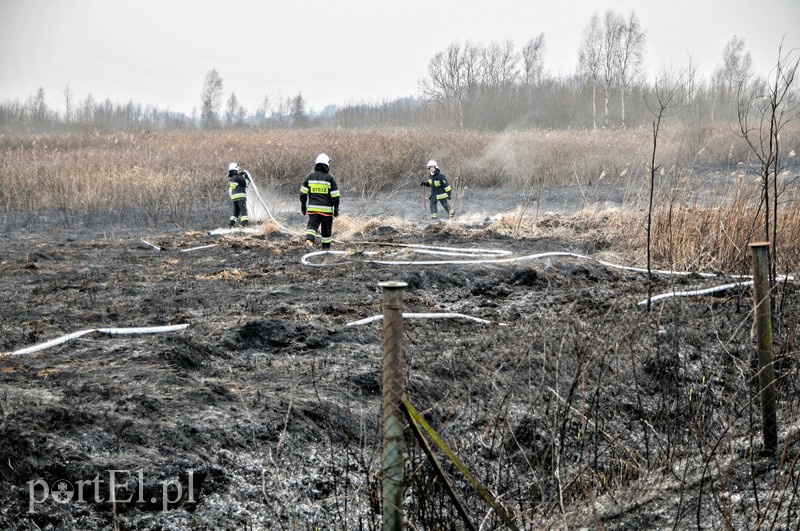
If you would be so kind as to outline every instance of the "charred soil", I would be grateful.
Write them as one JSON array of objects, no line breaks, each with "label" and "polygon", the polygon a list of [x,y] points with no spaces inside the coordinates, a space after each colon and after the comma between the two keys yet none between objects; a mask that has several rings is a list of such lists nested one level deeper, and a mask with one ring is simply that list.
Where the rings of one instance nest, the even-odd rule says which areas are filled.
[{"label": "charred soil", "polygon": [[[607,266],[612,249],[597,241],[511,238],[491,230],[441,223],[411,231],[386,227],[335,248],[348,254],[315,256],[314,267],[300,263],[305,250],[299,239],[275,231],[212,236],[200,231],[22,231],[3,238],[0,363],[0,529],[380,529],[382,324],[347,325],[380,313],[381,281],[405,281],[405,311],[419,313],[457,313],[482,319],[406,319],[404,326],[410,400],[473,473],[500,499],[520,529],[561,528],[668,529],[769,527],[795,530],[800,523],[800,395],[798,350],[800,294],[796,283],[781,285],[776,295],[775,344],[780,431],[777,457],[760,455],[760,418],[753,344],[751,290],[743,286],[703,296],[669,298],[640,306],[647,295],[727,284],[731,279],[645,273]],[[408,430],[405,517],[416,529],[462,529],[467,527]],[[509,250],[517,261],[427,265],[378,262],[464,259],[420,254],[394,243]],[[439,456],[474,525],[503,529],[504,524],[444,456]],[[113,336],[93,332],[38,352],[14,356],[10,353],[78,330],[188,324],[178,332]],[[555,250],[576,255],[531,256]]]}]

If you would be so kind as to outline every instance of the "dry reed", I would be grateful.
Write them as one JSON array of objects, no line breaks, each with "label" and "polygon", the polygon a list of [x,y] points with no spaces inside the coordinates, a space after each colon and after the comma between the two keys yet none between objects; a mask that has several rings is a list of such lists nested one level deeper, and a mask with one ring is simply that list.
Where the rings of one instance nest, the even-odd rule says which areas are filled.
[{"label": "dry reed", "polygon": [[[652,141],[650,130],[641,129],[592,131],[536,131],[489,133],[401,129],[359,130],[317,129],[282,131],[234,131],[60,135],[29,137],[0,136],[0,219],[8,230],[31,222],[57,223],[67,227],[84,224],[191,225],[209,217],[226,218],[226,165],[233,160],[251,172],[259,185],[277,193],[294,193],[320,151],[332,156],[332,169],[345,196],[384,200],[420,179],[427,159],[436,158],[445,173],[468,189],[497,188],[520,196],[551,187],[578,186],[584,196],[584,213],[552,222],[526,211],[501,223],[497,229],[536,236],[547,222],[584,239],[594,238],[623,246],[639,260],[644,255],[645,215]],[[731,270],[740,269],[747,243],[761,234],[756,187],[736,191],[737,183],[756,176],[746,147],[733,128],[720,126],[690,133],[679,127],[661,132],[656,159],[661,162],[653,219],[653,261],[663,267]],[[789,157],[787,188],[779,212],[781,269],[797,269],[800,220],[796,198],[797,159]],[[714,189],[701,198],[685,191],[701,174],[715,174],[720,182],[734,187],[723,200]],[[600,183],[620,189],[622,210],[615,213],[593,203],[592,193]],[[800,130],[795,126],[782,132],[782,146],[786,153],[800,151]],[[338,231],[349,232],[343,217],[337,223]]]}]

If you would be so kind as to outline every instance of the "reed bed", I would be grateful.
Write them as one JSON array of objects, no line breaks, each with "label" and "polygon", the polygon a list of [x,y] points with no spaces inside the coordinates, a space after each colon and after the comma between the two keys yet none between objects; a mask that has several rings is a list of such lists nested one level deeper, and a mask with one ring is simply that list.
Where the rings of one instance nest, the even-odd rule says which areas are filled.
[{"label": "reed bed", "polygon": [[[751,242],[766,240],[763,221],[751,200],[743,199],[731,204],[709,207],[692,204],[661,205],[654,209],[651,222],[651,264],[654,269],[749,274],[751,267],[748,246]],[[647,261],[647,215],[646,211],[604,210],[588,208],[574,214],[554,217],[550,215],[520,220],[507,215],[490,227],[498,233],[517,236],[525,233],[528,237],[559,239],[573,242],[580,247],[613,253],[613,260],[641,267]],[[795,195],[792,202],[778,213],[777,269],[782,274],[800,274],[800,198]]]},{"label": "reed bed", "polygon": [[[258,184],[278,193],[294,193],[319,152],[327,152],[344,195],[381,201],[421,179],[427,159],[435,158],[448,176],[457,178],[464,189],[496,189],[528,199],[542,189],[577,186],[585,200],[583,212],[563,216],[555,225],[580,237],[612,242],[640,261],[645,254],[647,196],[653,147],[652,130],[642,129],[587,131],[573,130],[495,133],[402,129],[343,130],[335,129],[88,134],[13,137],[0,135],[0,219],[6,231],[40,223],[66,227],[123,224],[139,226],[192,226],[211,215],[223,219],[230,208],[226,200],[226,166],[232,160],[250,171]],[[661,267],[731,270],[740,269],[748,242],[764,234],[759,208],[758,169],[753,156],[732,125],[690,130],[680,125],[661,130],[656,155],[658,185],[652,220],[652,259]],[[796,157],[786,156],[779,221],[780,268],[797,269],[800,226],[796,189],[800,168]],[[497,223],[497,230],[534,235],[541,232],[541,213],[524,209],[515,217]],[[622,208],[610,211],[595,203],[591,192],[600,184],[620,189]],[[800,152],[800,127],[784,130],[780,141],[785,154]],[[700,201],[690,184],[712,174],[719,183]]]}]

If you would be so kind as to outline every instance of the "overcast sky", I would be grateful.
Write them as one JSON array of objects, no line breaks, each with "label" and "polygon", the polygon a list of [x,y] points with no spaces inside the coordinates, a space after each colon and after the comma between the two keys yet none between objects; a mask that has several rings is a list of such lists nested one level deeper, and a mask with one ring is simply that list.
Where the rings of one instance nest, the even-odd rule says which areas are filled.
[{"label": "overcast sky", "polygon": [[310,107],[320,110],[326,105],[383,101],[416,94],[432,57],[454,42],[484,44],[511,39],[517,49],[542,32],[545,37],[544,67],[554,76],[575,72],[582,33],[593,13],[611,9],[626,17],[633,9],[646,33],[646,64],[649,71],[686,66],[690,59],[706,79],[721,63],[723,47],[736,35],[744,39],[757,71],[765,76],[776,63],[782,37],[785,49],[800,49],[800,0],[397,0],[387,3],[377,0],[0,0],[0,101],[24,101],[43,86],[49,107],[63,107],[63,92],[67,84],[77,101],[91,94],[96,101],[108,98],[114,103],[134,102],[189,114],[198,107],[206,74],[214,67],[223,79],[225,101],[233,91],[242,105],[253,113],[267,95],[272,100],[301,93]]}]

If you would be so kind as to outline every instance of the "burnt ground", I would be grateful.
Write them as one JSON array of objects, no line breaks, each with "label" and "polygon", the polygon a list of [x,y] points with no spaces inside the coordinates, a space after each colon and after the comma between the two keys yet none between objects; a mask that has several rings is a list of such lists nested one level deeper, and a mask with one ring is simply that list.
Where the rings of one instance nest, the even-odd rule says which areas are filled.
[{"label": "burnt ground", "polygon": [[[636,304],[649,293],[710,287],[730,279],[657,275],[648,287],[647,275],[572,257],[553,257],[498,264],[383,265],[374,260],[431,260],[406,248],[349,242],[336,247],[350,254],[322,257],[327,267],[303,266],[301,242],[280,232],[213,236],[197,231],[68,231],[45,230],[8,233],[0,244],[2,283],[0,361],[0,529],[380,529],[380,464],[381,322],[349,327],[350,322],[380,314],[381,280],[406,281],[405,307],[408,312],[456,312],[491,321],[487,325],[464,319],[406,320],[404,332],[411,400],[478,478],[503,502],[519,528],[712,529],[796,529],[800,522],[799,288],[794,282],[779,289],[775,329],[779,435],[778,456],[762,456],[749,287],[698,297],[673,298],[654,303],[650,312]],[[519,257],[551,250],[611,257],[606,244],[579,237],[563,241],[506,237],[488,228],[458,228],[444,222],[417,230],[375,229],[362,240],[508,250]],[[409,529],[464,529],[464,525],[408,430],[405,512]],[[33,354],[7,354],[82,329],[155,326],[189,324],[182,332],[112,337],[95,332]],[[445,457],[440,456],[476,528],[505,527]]]}]

